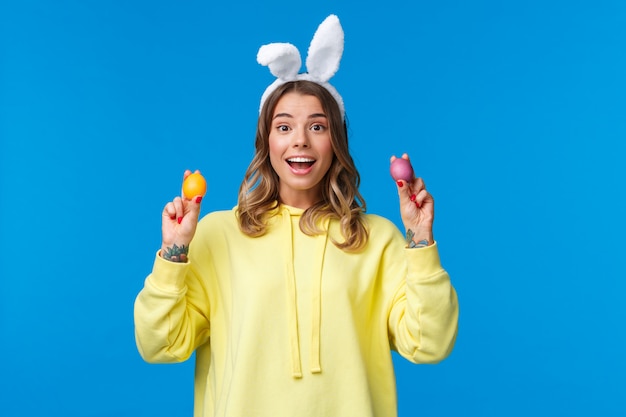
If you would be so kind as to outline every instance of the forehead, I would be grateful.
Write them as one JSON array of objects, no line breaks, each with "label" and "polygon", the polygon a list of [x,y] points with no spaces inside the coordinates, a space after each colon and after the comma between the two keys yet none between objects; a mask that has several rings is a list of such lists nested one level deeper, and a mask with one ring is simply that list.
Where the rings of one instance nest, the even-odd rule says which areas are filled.
[{"label": "forehead", "polygon": [[288,114],[293,116],[300,115],[308,116],[312,114],[320,114],[324,113],[322,103],[316,96],[312,95],[295,92],[288,92],[279,99],[274,110],[273,117],[280,114]]}]

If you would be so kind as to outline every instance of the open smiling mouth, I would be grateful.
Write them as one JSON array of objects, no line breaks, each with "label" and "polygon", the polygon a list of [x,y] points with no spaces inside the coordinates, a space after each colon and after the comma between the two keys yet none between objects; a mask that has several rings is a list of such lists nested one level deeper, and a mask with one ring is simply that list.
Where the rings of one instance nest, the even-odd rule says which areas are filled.
[{"label": "open smiling mouth", "polygon": [[300,170],[305,170],[310,168],[316,161],[315,159],[302,157],[295,157],[293,158],[289,158],[288,157],[287,162],[293,169]]}]

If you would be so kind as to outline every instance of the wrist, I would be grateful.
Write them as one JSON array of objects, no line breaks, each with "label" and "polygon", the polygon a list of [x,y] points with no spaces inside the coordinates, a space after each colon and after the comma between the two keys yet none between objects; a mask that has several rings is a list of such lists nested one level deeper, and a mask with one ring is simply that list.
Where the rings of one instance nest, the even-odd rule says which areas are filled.
[{"label": "wrist", "polygon": [[429,246],[433,244],[434,242],[432,231],[418,228],[413,229],[409,228],[406,232],[406,238],[407,248],[421,248]]},{"label": "wrist", "polygon": [[167,244],[163,243],[159,255],[164,259],[173,262],[177,262],[184,263],[188,261],[189,244],[181,244],[180,246],[176,244]]}]

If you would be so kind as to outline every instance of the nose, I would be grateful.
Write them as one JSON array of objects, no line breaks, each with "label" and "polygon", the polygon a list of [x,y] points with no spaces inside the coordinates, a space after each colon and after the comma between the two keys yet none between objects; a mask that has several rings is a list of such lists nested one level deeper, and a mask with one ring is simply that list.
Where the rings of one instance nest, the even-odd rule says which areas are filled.
[{"label": "nose", "polygon": [[306,130],[303,129],[299,129],[294,131],[292,146],[295,147],[308,148],[310,144],[308,135]]}]

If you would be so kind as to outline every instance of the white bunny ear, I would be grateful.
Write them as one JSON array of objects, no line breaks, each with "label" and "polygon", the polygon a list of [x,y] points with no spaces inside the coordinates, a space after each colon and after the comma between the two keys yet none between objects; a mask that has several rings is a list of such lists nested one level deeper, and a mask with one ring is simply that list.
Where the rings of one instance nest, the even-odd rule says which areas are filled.
[{"label": "white bunny ear", "polygon": [[287,43],[273,43],[262,46],[259,50],[257,56],[258,63],[269,67],[270,71],[277,79],[266,88],[261,98],[259,109],[260,114],[267,98],[279,86],[287,82],[299,80],[311,81],[327,89],[337,102],[343,121],[345,117],[345,108],[342,98],[337,91],[328,81],[338,70],[344,47],[344,32],[336,15],[330,15],[320,24],[314,35],[309,48],[306,62],[307,72],[302,74],[298,73],[302,64],[300,53],[294,45]]},{"label": "white bunny ear", "polygon": [[344,33],[338,18],[336,15],[330,15],[320,24],[310,44],[306,61],[307,72],[315,79],[321,82],[327,82],[338,70],[344,47]]},{"label": "white bunny ear", "polygon": [[287,43],[272,43],[262,46],[259,50],[257,56],[257,60],[259,64],[269,67],[271,73],[279,79],[288,80],[293,80],[297,76],[302,64],[300,53],[294,45]]}]

